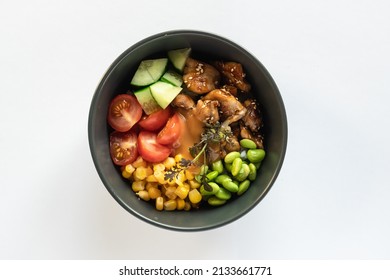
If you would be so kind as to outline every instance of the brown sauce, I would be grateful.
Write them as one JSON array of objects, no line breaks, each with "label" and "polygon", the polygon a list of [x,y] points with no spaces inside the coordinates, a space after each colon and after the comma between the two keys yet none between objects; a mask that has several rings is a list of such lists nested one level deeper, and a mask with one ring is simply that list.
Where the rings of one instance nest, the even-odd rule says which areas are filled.
[{"label": "brown sauce", "polygon": [[182,154],[184,158],[189,159],[193,159],[188,149],[193,146],[200,141],[201,135],[204,132],[203,123],[196,118],[191,110],[178,109],[178,112],[183,116],[184,124],[182,128],[180,139],[179,138],[180,146],[175,150],[175,154]]}]

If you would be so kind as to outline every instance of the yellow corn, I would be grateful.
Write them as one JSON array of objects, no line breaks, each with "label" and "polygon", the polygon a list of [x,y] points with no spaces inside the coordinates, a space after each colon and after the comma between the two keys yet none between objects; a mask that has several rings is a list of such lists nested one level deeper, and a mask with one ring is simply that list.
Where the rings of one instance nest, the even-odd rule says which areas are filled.
[{"label": "yellow corn", "polygon": [[129,164],[125,166],[125,170],[129,173],[132,174],[135,170],[134,166],[131,164]]},{"label": "yellow corn", "polygon": [[176,201],[176,206],[177,204],[176,209],[179,210],[183,210],[185,206],[185,200],[180,198],[177,198]]},{"label": "yellow corn", "polygon": [[178,186],[175,191],[175,193],[179,198],[184,199],[186,198],[189,192],[189,188],[188,188],[183,185],[184,186]]},{"label": "yellow corn", "polygon": [[136,193],[142,200],[149,201],[150,199],[150,197],[148,191],[144,190],[142,190]]},{"label": "yellow corn", "polygon": [[136,169],[134,172],[133,175],[134,180],[143,180],[147,177],[146,168],[141,166],[137,168]]},{"label": "yellow corn", "polygon": [[132,189],[134,192],[138,192],[145,189],[145,183],[146,185],[145,181],[134,181],[132,184]]},{"label": "yellow corn", "polygon": [[148,189],[149,197],[152,199],[158,199],[156,198],[161,197],[161,190],[155,187],[152,187]]},{"label": "yellow corn", "polygon": [[175,199],[170,199],[172,200],[169,200],[165,202],[164,203],[164,210],[168,211],[172,211],[176,209],[177,205],[177,203]]},{"label": "yellow corn", "polygon": [[194,175],[190,170],[186,169],[185,172],[185,176],[187,180],[193,180],[194,179]]},{"label": "yellow corn", "polygon": [[175,180],[174,180],[177,185],[182,186],[185,181],[186,181],[186,177],[183,171],[181,171],[175,178]]},{"label": "yellow corn", "polygon": [[129,179],[130,178],[132,174],[126,171],[126,170],[125,168],[122,172],[122,176],[127,179]]},{"label": "yellow corn", "polygon": [[159,196],[161,197],[157,197],[156,200],[155,205],[156,209],[160,211],[164,209],[164,201],[163,197]]},{"label": "yellow corn", "polygon": [[164,171],[165,169],[165,165],[162,163],[158,163],[153,165],[153,170],[154,172],[159,171]]},{"label": "yellow corn", "polygon": [[201,184],[195,180],[191,180],[190,179],[189,184],[192,189],[196,189],[200,187]]},{"label": "yellow corn", "polygon": [[176,163],[179,163],[183,157],[183,155],[182,154],[178,154],[174,156],[176,157],[174,158]]},{"label": "yellow corn", "polygon": [[146,180],[148,182],[158,182],[158,181],[154,174],[152,174],[148,176],[147,175]]},{"label": "yellow corn", "polygon": [[158,188],[158,183],[156,182],[146,182],[145,189],[148,190],[151,188]]},{"label": "yellow corn", "polygon": [[191,208],[191,204],[187,201],[185,201],[184,211],[185,209],[185,211],[189,211]]},{"label": "yellow corn", "polygon": [[154,175],[158,182],[158,183],[162,184],[166,184],[166,180],[164,178],[164,172],[159,170],[155,170],[157,171],[154,171]]},{"label": "yellow corn", "polygon": [[176,163],[174,158],[170,157],[166,158],[163,162],[163,163],[165,167],[165,169],[171,169]]},{"label": "yellow corn", "polygon": [[141,167],[146,167],[147,165],[147,163],[140,155],[132,164],[134,168],[137,168],[143,166]]},{"label": "yellow corn", "polygon": [[202,195],[200,193],[197,189],[192,189],[188,194],[190,202],[194,204],[195,204],[199,203],[202,199]]},{"label": "yellow corn", "polygon": [[176,187],[174,186],[170,186],[166,188],[165,192],[165,196],[166,196],[170,199],[172,199],[170,200],[176,199],[177,195],[175,192],[176,191]]}]

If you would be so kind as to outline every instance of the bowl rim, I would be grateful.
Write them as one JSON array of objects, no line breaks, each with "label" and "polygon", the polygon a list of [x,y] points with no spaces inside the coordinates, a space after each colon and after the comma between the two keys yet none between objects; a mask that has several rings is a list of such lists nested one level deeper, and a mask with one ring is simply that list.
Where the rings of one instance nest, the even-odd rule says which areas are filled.
[{"label": "bowl rim", "polygon": [[[288,132],[288,122],[286,110],[281,94],[274,80],[264,65],[252,54],[240,45],[225,37],[209,32],[197,30],[185,29],[178,29],[158,33],[148,36],[132,45],[124,51],[111,63],[98,83],[93,95],[90,105],[88,120],[88,139],[90,151],[95,168],[99,176],[105,187],[111,195],[125,210],[141,220],[155,226],[169,230],[190,232],[210,230],[224,226],[237,220],[245,215],[258,205],[271,189],[280,173],[287,152]],[[217,223],[199,227],[189,227],[168,225],[149,218],[143,215],[132,208],[121,200],[117,196],[110,187],[106,179],[102,174],[98,160],[94,150],[94,143],[92,127],[92,118],[96,104],[97,98],[107,79],[120,62],[131,52],[148,42],[162,37],[171,35],[175,36],[186,35],[196,35],[219,40],[236,48],[252,59],[255,64],[262,70],[265,77],[275,95],[280,109],[283,140],[281,139],[282,149],[275,169],[272,173],[272,176],[263,192],[252,204],[228,219],[223,220]]]}]

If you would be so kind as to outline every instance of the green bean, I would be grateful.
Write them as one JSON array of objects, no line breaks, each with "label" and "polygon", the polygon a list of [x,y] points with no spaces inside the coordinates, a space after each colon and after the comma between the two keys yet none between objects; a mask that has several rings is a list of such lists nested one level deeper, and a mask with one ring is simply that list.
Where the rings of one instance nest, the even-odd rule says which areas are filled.
[{"label": "green bean", "polygon": [[244,139],[240,140],[240,143],[241,147],[249,149],[256,149],[256,147],[257,147],[255,142],[249,139]]},{"label": "green bean", "polygon": [[246,180],[242,182],[241,182],[238,188],[237,195],[241,195],[249,188],[250,184],[250,180]]},{"label": "green bean", "polygon": [[212,163],[212,170],[219,172],[217,173],[222,173],[224,169],[224,168],[223,164],[221,160],[219,160],[217,161]]},{"label": "green bean", "polygon": [[216,197],[220,199],[227,200],[231,198],[231,193],[226,189],[222,187],[221,187],[215,195]]},{"label": "green bean", "polygon": [[233,161],[232,165],[231,174],[234,176],[236,176],[239,172],[242,166],[243,161],[242,160],[241,158],[235,158]]},{"label": "green bean", "polygon": [[256,164],[250,163],[249,162],[249,166],[248,164],[250,171],[248,175],[248,179],[251,181],[254,181],[256,179],[257,173],[257,169],[255,165]]},{"label": "green bean", "polygon": [[230,180],[231,181],[226,181],[222,183],[223,187],[229,191],[234,193],[238,191],[238,185],[233,182]]},{"label": "green bean", "polygon": [[224,161],[226,163],[231,163],[235,160],[233,159],[240,157],[240,153],[236,151],[234,151],[229,153],[225,156]]},{"label": "green bean", "polygon": [[248,176],[250,171],[248,164],[244,163],[243,163],[241,168],[239,172],[235,177],[235,179],[236,179],[241,182],[245,180]]},{"label": "green bean", "polygon": [[213,182],[209,182],[208,185],[213,189],[210,191],[206,190],[204,186],[205,185],[201,185],[200,189],[200,193],[203,195],[201,196],[206,195],[212,195],[216,194],[219,190],[220,189],[219,185]]},{"label": "green bean", "polygon": [[250,162],[254,163],[258,163],[262,161],[264,159],[265,155],[265,151],[262,149],[249,149],[247,152],[247,156]]},{"label": "green bean", "polygon": [[226,200],[221,199],[215,196],[211,196],[208,200],[208,203],[212,206],[218,206],[222,205],[226,203]]},{"label": "green bean", "polygon": [[209,172],[206,176],[206,178],[210,181],[214,181],[212,180],[216,179],[219,174],[218,171],[213,171]]}]

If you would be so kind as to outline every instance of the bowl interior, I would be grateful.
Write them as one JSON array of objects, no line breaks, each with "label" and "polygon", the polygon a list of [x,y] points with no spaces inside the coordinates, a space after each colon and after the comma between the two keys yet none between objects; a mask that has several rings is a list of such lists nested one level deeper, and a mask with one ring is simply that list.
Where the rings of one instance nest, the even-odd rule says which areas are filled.
[{"label": "bowl interior", "polygon": [[[89,138],[91,153],[98,173],[104,184],[113,197],[129,212],[145,221],[168,229],[190,231],[211,229],[232,222],[245,214],[260,202],[272,186],[280,170],[285,154],[287,142],[287,122],[284,106],[278,89],[268,72],[260,62],[249,53],[236,44],[224,38],[208,33],[193,31],[174,31],[156,35],[148,38],[129,48],[111,65],[98,86],[92,101],[89,117]],[[126,92],[129,88],[131,78],[142,59],[164,53],[169,50],[186,47],[191,47],[194,53],[213,58],[221,58],[242,63],[248,80],[252,86],[254,94],[261,104],[265,126],[265,147],[267,155],[263,162],[256,179],[245,194],[221,207],[203,209],[191,211],[158,211],[150,204],[139,200],[130,188],[129,182],[122,178],[121,174],[113,164],[110,157],[108,135],[110,129],[106,120],[108,105],[115,95]]]}]

